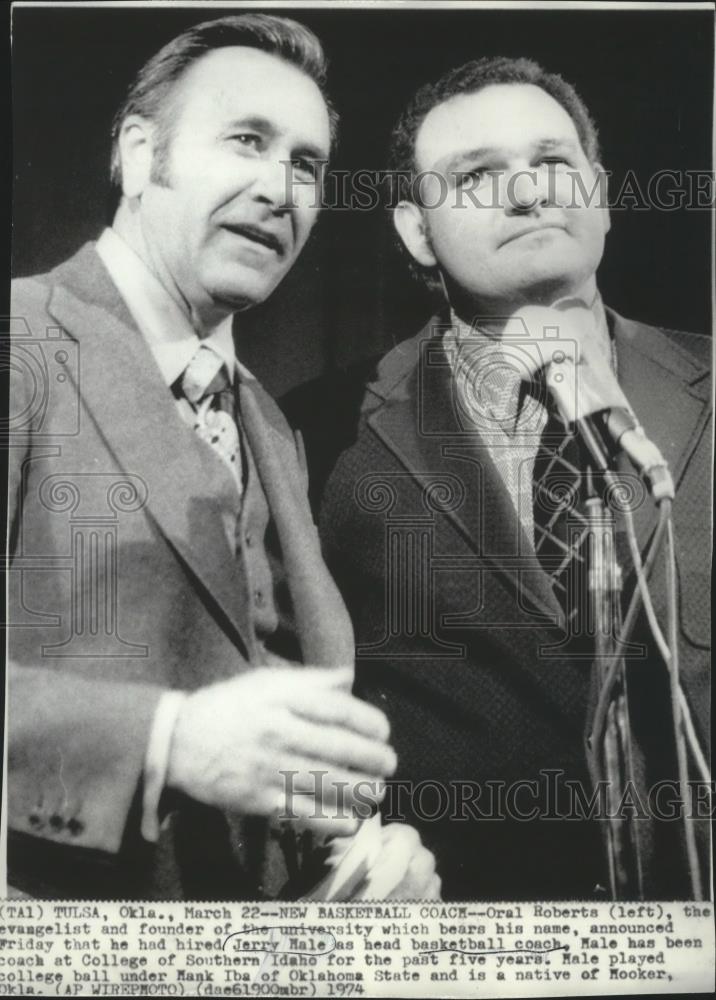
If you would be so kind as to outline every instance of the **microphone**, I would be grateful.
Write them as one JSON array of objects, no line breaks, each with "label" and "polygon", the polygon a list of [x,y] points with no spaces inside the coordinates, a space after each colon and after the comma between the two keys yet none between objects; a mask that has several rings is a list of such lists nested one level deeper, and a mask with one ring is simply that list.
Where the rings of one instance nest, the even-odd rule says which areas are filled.
[{"label": "microphone", "polygon": [[[645,479],[655,502],[674,498],[674,484],[666,462],[658,448],[646,435],[613,373],[608,360],[599,349],[593,318],[586,306],[574,307],[565,303],[564,307],[525,306],[514,313],[512,319],[520,321],[535,349],[527,352],[534,367],[532,375],[543,368],[547,386],[563,419],[587,431],[585,438],[589,447],[589,431],[596,432],[611,453],[623,452]],[[558,337],[549,337],[545,331],[558,331]],[[595,456],[598,462],[604,456]]]}]

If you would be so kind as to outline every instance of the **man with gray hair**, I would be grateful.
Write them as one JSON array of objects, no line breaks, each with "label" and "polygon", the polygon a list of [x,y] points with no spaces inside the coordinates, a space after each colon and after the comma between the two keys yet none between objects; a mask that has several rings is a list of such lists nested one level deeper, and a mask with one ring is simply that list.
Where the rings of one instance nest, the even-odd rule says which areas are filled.
[{"label": "man with gray hair", "polygon": [[[143,66],[113,124],[112,179],[121,193],[111,227],[50,273],[17,281],[13,289],[13,352],[11,360],[8,868],[13,891],[48,898],[254,898],[307,891],[320,870],[311,847],[311,833],[349,836],[357,827],[354,805],[374,806],[396,762],[385,715],[351,695],[354,648],[350,619],[324,563],[306,498],[306,473],[301,451],[277,408],[235,355],[231,317],[265,300],[291,268],[316,222],[320,183],[337,119],[325,95],[325,59],[318,39],[297,21],[251,13],[205,22],[176,37]],[[378,883],[413,897],[440,893],[431,857],[411,830],[384,830],[380,862],[356,891],[375,895]]]}]

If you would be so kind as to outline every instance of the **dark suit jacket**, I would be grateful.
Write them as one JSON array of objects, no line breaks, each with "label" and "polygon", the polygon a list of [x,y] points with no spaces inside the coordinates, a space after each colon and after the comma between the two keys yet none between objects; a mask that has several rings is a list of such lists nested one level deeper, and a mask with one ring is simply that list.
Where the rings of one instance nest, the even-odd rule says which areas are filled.
[{"label": "dark suit jacket", "polygon": [[[10,882],[44,895],[138,897],[175,896],[244,898],[262,891],[257,870],[266,859],[265,830],[239,824],[177,796],[172,800],[172,829],[155,850],[139,838],[139,798],[148,735],[158,697],[165,687],[189,690],[248,671],[263,658],[252,628],[250,581],[241,560],[234,557],[227,537],[236,521],[236,489],[224,465],[183,422],[151,354],[91,243],[48,275],[16,281],[13,291],[13,341],[9,467],[10,597],[9,772]],[[281,584],[304,663],[352,664],[353,638],[349,617],[322,560],[317,534],[306,500],[307,479],[292,434],[276,406],[256,382],[244,380],[238,389],[241,421],[270,510],[270,530],[281,559]]]},{"label": "dark suit jacket", "polygon": [[[589,662],[564,655],[555,621],[559,609],[541,571],[525,571],[532,548],[522,535],[510,500],[479,435],[462,425],[454,401],[450,370],[439,341],[440,325],[434,318],[418,336],[397,346],[384,358],[365,395],[355,441],[339,459],[325,488],[320,523],[325,555],[352,613],[357,643],[356,690],[388,712],[399,761],[398,779],[412,782],[413,792],[395,790],[387,799],[396,815],[416,824],[437,857],[445,898],[516,898],[599,897],[608,883],[597,821],[560,821],[575,796],[564,791],[569,780],[591,795],[584,746],[592,696]],[[679,553],[682,672],[702,747],[708,744],[710,523],[709,340],[649,327],[608,314],[617,347],[620,382],[649,435],[662,449],[678,485],[674,511]],[[635,765],[642,785],[675,777],[666,672],[641,626],[634,641],[646,644],[629,659],[629,695],[635,735]],[[646,871],[645,894],[665,898],[687,895],[678,823],[640,824]],[[642,547],[652,534],[656,515],[651,501],[637,499],[635,522]],[[663,573],[658,570],[652,586],[658,616],[665,610]],[[560,770],[558,802],[549,803],[549,771]],[[490,781],[513,787],[512,810]],[[527,817],[535,804],[546,819],[514,819],[515,808]],[[466,803],[475,790],[468,782],[480,785],[480,800]]]}]

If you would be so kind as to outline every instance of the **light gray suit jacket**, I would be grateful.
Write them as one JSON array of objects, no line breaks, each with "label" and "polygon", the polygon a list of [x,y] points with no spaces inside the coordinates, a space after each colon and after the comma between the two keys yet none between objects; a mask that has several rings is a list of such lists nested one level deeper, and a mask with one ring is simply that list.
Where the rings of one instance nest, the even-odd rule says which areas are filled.
[{"label": "light gray suit jacket", "polygon": [[[230,473],[182,420],[150,352],[91,243],[49,274],[14,282],[9,451],[9,830],[10,881],[42,895],[179,896],[250,896],[262,891],[256,872],[265,860],[265,829],[253,839],[226,818],[178,796],[169,803],[174,815],[171,832],[155,850],[138,835],[143,762],[156,703],[164,688],[193,689],[249,670],[261,660],[251,625],[249,579],[230,547],[225,528],[237,503]],[[351,621],[324,564],[306,498],[306,475],[293,436],[275,404],[256,382],[245,380],[238,389],[241,422],[258,471],[280,547],[282,586],[287,589],[304,664],[353,664]]]}]

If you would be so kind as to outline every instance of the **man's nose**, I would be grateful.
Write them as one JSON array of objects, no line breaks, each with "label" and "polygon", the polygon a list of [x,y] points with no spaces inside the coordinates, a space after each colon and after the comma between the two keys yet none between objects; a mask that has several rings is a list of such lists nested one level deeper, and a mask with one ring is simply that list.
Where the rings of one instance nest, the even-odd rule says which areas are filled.
[{"label": "man's nose", "polygon": [[285,212],[294,204],[293,195],[293,173],[291,161],[287,154],[286,158],[279,157],[270,157],[256,161],[255,174],[251,189],[254,198],[268,205],[275,212]]},{"label": "man's nose", "polygon": [[540,206],[547,204],[549,197],[549,187],[547,173],[534,167],[523,166],[507,174],[504,189],[504,207],[507,214],[529,212]]}]

